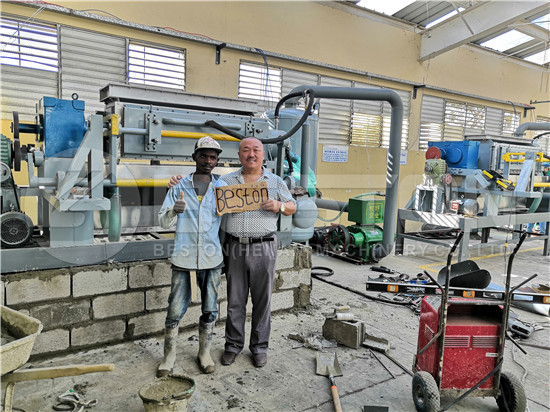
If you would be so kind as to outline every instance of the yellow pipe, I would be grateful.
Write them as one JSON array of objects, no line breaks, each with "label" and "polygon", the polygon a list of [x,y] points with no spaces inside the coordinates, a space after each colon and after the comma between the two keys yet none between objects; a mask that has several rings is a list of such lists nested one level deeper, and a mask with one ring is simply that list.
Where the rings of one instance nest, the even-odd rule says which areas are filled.
[{"label": "yellow pipe", "polygon": [[534,187],[550,187],[550,183],[546,182],[535,182],[534,185]]},{"label": "yellow pipe", "polygon": [[206,136],[210,136],[215,140],[240,142],[240,140],[236,138],[227,135],[221,134],[208,134],[196,132],[187,132],[175,131],[163,130],[161,132],[161,136],[164,137],[186,138],[193,139],[198,139]]},{"label": "yellow pipe", "polygon": [[117,188],[118,187],[168,187],[169,179],[118,179],[116,183]]}]

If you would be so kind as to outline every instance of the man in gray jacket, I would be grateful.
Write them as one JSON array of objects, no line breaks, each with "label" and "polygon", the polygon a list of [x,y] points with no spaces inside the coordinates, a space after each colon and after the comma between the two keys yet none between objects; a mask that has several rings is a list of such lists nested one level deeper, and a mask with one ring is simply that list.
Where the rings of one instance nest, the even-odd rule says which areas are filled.
[{"label": "man in gray jacket", "polygon": [[176,225],[174,249],[171,258],[173,271],[165,327],[164,358],[157,371],[158,377],[172,374],[176,358],[176,338],[178,334],[178,326],[191,301],[191,288],[190,271],[196,271],[197,280],[201,293],[201,304],[202,314],[199,320],[199,350],[197,360],[202,373],[214,373],[215,365],[210,355],[210,349],[214,325],[218,314],[217,298],[223,264],[222,250],[218,234],[221,218],[216,212],[215,187],[225,185],[218,176],[211,173],[218,163],[218,157],[222,150],[219,144],[210,137],[203,137],[197,141],[192,157],[196,164],[196,170],[182,179],[169,190],[159,213],[159,222],[164,229]]}]

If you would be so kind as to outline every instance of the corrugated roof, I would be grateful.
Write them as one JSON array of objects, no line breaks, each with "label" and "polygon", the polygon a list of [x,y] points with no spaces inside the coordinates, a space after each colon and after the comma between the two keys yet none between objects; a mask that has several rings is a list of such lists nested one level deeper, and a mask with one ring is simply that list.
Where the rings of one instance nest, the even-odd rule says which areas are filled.
[{"label": "corrugated roof", "polygon": [[[517,20],[510,22],[505,27],[501,25],[485,31],[483,37],[474,39],[471,43],[494,50],[508,56],[519,58],[539,64],[548,64],[550,60],[550,2],[544,11],[537,10],[534,14],[517,16]],[[416,25],[423,30],[435,26],[442,27],[446,24],[445,20],[460,12],[462,21],[468,26],[469,9],[477,5],[488,2],[479,0],[457,1],[417,1],[399,0],[404,7],[395,12],[395,2],[390,2],[382,0],[360,0],[356,5],[382,13],[384,13]]]}]

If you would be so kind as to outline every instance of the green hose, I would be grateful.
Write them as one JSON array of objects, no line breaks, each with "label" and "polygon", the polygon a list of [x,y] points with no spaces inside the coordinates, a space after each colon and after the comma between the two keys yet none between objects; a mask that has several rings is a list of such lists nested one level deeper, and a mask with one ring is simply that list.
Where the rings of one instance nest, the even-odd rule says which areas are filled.
[{"label": "green hose", "polygon": [[[535,213],[542,200],[543,196],[542,194],[541,197],[537,198],[534,199],[530,207],[529,208],[528,213]],[[540,191],[544,191],[544,187],[543,189]]]}]

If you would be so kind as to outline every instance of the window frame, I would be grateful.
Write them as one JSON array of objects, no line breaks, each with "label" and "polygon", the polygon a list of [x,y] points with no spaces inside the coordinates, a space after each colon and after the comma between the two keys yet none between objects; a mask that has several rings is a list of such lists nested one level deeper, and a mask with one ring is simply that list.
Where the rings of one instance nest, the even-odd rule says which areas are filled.
[{"label": "window frame", "polygon": [[[130,84],[132,83],[173,89],[181,91],[186,91],[186,74],[187,62],[186,49],[167,46],[129,39],[127,46],[127,70],[126,81]],[[146,56],[157,56],[161,60],[151,60],[146,58]],[[177,61],[181,59],[181,65],[170,64],[170,60]],[[143,58],[132,56],[132,53],[139,53],[143,54]],[[167,56],[162,53],[172,53],[179,54],[179,56]],[[144,50],[132,50],[132,47],[142,47]],[[132,75],[132,73],[143,75],[143,79]],[[138,67],[143,68],[143,72],[131,69]],[[169,73],[179,74],[180,76],[170,76]],[[134,59],[143,64],[133,63]],[[160,62],[163,58],[169,60],[165,62]],[[151,73],[145,73],[148,68]],[[172,79],[172,81],[163,81],[164,79],[168,80]],[[148,66],[148,62],[153,64]],[[158,51],[158,54],[154,53]]]},{"label": "window frame", "polygon": [[[59,73],[60,69],[60,52],[59,29],[58,25],[53,24],[31,23],[14,18],[10,18],[1,16],[0,21],[2,31],[11,29],[10,26],[15,27],[15,31],[10,34],[1,34],[2,39],[0,53],[0,61],[2,65]],[[10,59],[6,54],[13,54],[17,56],[15,60],[18,64],[13,64],[9,63]],[[15,45],[13,41],[8,44],[8,39],[17,39]],[[17,50],[9,51],[13,47],[17,48]],[[47,39],[52,39],[52,41],[47,41]]]},{"label": "window frame", "polygon": [[[240,60],[239,65],[237,92],[238,99],[245,99],[259,102],[259,106],[260,110],[268,110],[275,107],[276,103],[282,98],[283,82],[283,68],[267,64],[262,64],[245,60]],[[253,77],[253,73],[260,74]],[[269,78],[274,77],[274,82]]]}]

